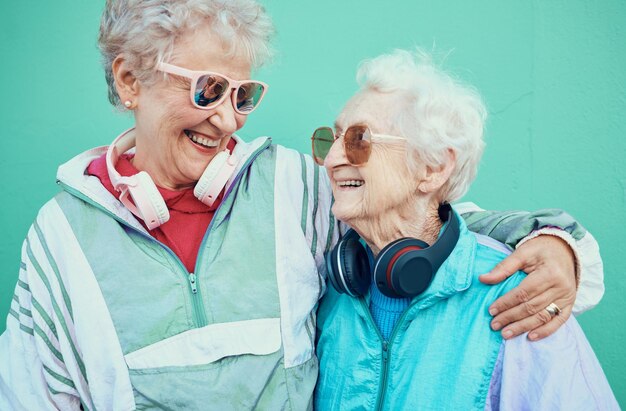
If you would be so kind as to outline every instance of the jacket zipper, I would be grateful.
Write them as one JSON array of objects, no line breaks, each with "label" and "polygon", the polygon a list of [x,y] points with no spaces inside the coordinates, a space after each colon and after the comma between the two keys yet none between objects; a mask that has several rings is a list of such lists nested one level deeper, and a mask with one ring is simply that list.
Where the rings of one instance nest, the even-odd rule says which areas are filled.
[{"label": "jacket zipper", "polygon": [[[132,226],[122,219],[80,192],[60,181],[58,183],[64,190],[89,204],[97,208],[142,236],[151,241],[155,242],[161,246],[172,256],[181,272],[186,278],[187,281],[190,285],[194,322],[196,328],[203,326],[206,321],[202,308],[202,301],[196,301],[201,299],[197,288],[197,278],[194,278],[194,286],[191,286],[190,276],[194,273],[189,273],[183,263],[173,251],[164,244],[154,238]],[[193,290],[195,288],[195,293]]]},{"label": "jacket zipper", "polygon": [[[127,222],[77,190],[60,181],[57,182],[64,190],[89,204],[94,206],[124,225],[138,233],[148,240],[153,241],[161,246],[173,257],[181,271],[185,276],[189,284],[193,310],[193,316],[195,328],[200,328],[207,325],[206,315],[199,287],[199,277],[194,273],[189,273],[179,257],[168,247],[153,237],[141,231],[127,223]],[[222,205],[249,165],[259,154],[271,144],[269,138],[265,143],[256,150],[248,159],[225,194],[221,203],[216,210],[214,216],[217,216]],[[196,272],[199,272],[198,267],[202,260],[201,256],[204,245],[213,225],[215,218],[213,218],[208,228],[202,241],[196,262]]]},{"label": "jacket zipper", "polygon": [[381,342],[381,354],[383,365],[382,375],[379,383],[379,387],[377,393],[376,406],[375,410],[380,410],[382,406],[382,397],[384,396],[385,388],[387,381],[389,353],[389,346],[388,341],[384,339],[380,331],[376,325],[371,314],[364,297],[360,297],[359,300],[363,309],[365,312],[369,322],[376,332],[378,337]]},{"label": "jacket zipper", "polygon": [[[221,208],[225,201],[241,179],[245,171],[254,160],[271,144],[271,140],[268,139],[250,155],[229,187],[224,194],[222,201],[216,210],[200,245],[195,264],[195,272],[201,272],[200,264],[207,259],[202,258],[206,242],[212,229]],[[198,324],[197,328],[203,327],[208,323],[202,299],[200,294],[199,281],[199,277],[193,273],[189,273],[189,279],[190,287],[192,294],[192,300],[194,308],[194,316],[197,320],[196,324]]]},{"label": "jacket zipper", "polygon": [[379,411],[383,409],[384,401],[386,393],[391,349],[392,345],[400,327],[413,304],[409,305],[396,324],[393,329],[389,340],[385,340],[379,330],[374,321],[370,311],[363,297],[359,298],[359,300],[364,310],[367,314],[368,319],[373,328],[375,329],[381,342],[381,354],[383,366],[382,375],[380,380],[375,409]]},{"label": "jacket zipper", "polygon": [[192,295],[191,298],[194,311],[194,319],[198,329],[199,328],[205,326],[207,323],[205,312],[202,300],[197,285],[197,276],[193,273],[189,273],[188,278]]}]

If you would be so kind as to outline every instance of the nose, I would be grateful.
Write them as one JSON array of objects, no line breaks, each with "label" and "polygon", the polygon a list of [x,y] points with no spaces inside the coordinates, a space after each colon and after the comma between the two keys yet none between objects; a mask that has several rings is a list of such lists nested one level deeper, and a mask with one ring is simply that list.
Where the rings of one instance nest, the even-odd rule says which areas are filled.
[{"label": "nose", "polygon": [[329,171],[336,167],[348,164],[347,157],[346,159],[343,141],[343,136],[334,141],[324,161],[325,168]]},{"label": "nose", "polygon": [[208,117],[208,121],[226,135],[230,135],[236,132],[240,128],[242,127],[245,120],[245,116],[238,114],[234,109],[231,98],[225,98],[218,106],[211,110]]}]

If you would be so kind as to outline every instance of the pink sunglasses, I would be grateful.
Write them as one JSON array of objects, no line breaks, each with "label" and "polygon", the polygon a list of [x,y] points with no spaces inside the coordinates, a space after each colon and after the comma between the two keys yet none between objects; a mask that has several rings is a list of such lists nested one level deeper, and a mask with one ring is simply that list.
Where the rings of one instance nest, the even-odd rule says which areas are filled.
[{"label": "pink sunglasses", "polygon": [[233,107],[237,113],[244,115],[251,113],[259,104],[263,98],[269,86],[263,82],[252,80],[244,80],[240,81],[231,79],[224,75],[217,73],[205,71],[194,71],[170,64],[161,62],[156,66],[159,71],[184,77],[191,80],[190,97],[193,105],[197,108],[205,110],[213,109],[222,103],[228,97],[230,90],[235,90],[235,93],[230,93],[232,100]]}]

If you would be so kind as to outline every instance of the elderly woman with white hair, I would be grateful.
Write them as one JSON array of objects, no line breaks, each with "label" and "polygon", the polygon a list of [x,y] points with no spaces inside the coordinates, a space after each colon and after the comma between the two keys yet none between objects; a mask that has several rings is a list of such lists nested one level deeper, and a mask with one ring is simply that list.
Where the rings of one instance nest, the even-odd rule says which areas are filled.
[{"label": "elderly woman with white hair", "polygon": [[597,359],[573,316],[548,339],[535,343],[522,336],[508,340],[489,329],[489,306],[494,300],[519,284],[524,275],[519,272],[494,287],[478,282],[478,275],[490,270],[510,253],[505,246],[493,239],[469,232],[462,218],[448,205],[467,191],[476,174],[483,147],[484,105],[475,90],[458,82],[434,66],[426,54],[397,51],[362,64],[357,76],[362,88],[347,104],[335,122],[335,130],[320,127],[314,134],[314,156],[325,163],[335,198],[332,210],[336,217],[352,227],[327,257],[328,275],[331,285],[318,310],[318,355],[320,359],[320,375],[316,391],[316,409],[326,410],[383,409],[389,410],[576,409],[619,409]]},{"label": "elderly woman with white hair", "polygon": [[[102,20],[99,40],[111,103],[133,115],[135,126],[119,135],[109,146],[91,149],[59,167],[57,178],[63,191],[41,209],[24,242],[19,275],[4,334],[0,338],[0,409],[75,409],[122,410],[155,408],[168,409],[306,409],[310,407],[319,367],[315,352],[315,311],[324,286],[324,253],[338,239],[338,226],[330,213],[331,193],[328,178],[310,157],[274,144],[266,137],[247,142],[234,134],[263,100],[268,85],[251,79],[251,71],[268,59],[272,24],[261,6],[252,0],[107,0]],[[576,296],[574,261],[567,246],[553,245],[553,253],[563,256],[563,262],[532,273],[524,291],[534,298],[556,300],[567,316]],[[522,324],[537,313],[516,312],[514,304],[496,317],[520,330],[540,325]],[[511,218],[532,223],[514,230],[514,243],[535,229],[536,215]],[[517,255],[536,258],[537,239],[521,247]],[[575,227],[571,219],[549,218],[550,226]],[[582,280],[585,276],[584,252],[579,255]],[[542,277],[550,285],[537,286]]]}]

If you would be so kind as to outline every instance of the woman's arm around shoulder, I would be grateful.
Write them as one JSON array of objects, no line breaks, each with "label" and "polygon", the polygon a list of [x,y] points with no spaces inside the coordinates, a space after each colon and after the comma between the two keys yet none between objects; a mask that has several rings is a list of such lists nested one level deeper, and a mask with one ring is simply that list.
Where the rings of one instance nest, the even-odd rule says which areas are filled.
[{"label": "woman's arm around shoulder", "polygon": [[[534,330],[530,335],[530,339],[539,339],[551,334],[569,317],[570,313],[578,314],[597,305],[604,291],[602,262],[596,240],[573,217],[561,210],[547,209],[533,212],[517,211],[484,211],[472,203],[462,203],[454,207],[465,219],[470,230],[487,235],[504,243],[515,251],[491,271],[480,277],[482,282],[494,284],[501,281],[519,270],[530,274],[517,288],[494,302],[490,310],[494,316],[492,327],[497,330],[503,330],[504,338],[511,338],[527,331]],[[564,315],[552,319],[546,315],[545,308],[551,303],[557,303]]]}]

